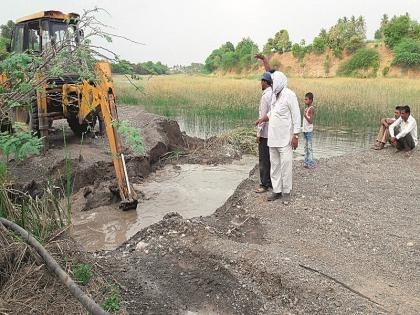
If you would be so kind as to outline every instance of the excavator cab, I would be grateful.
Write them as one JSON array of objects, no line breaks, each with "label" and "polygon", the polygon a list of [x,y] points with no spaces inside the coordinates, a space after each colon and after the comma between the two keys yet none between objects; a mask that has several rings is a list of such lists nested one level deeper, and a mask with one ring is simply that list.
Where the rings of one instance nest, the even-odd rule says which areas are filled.
[{"label": "excavator cab", "polygon": [[16,20],[16,25],[13,34],[11,44],[11,51],[18,53],[28,52],[33,53],[40,53],[49,46],[57,45],[58,42],[63,42],[66,40],[73,41],[72,45],[77,45],[79,36],[82,32],[78,31],[78,26],[77,22],[80,15],[73,13],[65,15],[57,11],[44,11],[43,14],[39,13]]},{"label": "excavator cab", "polygon": [[[13,107],[9,116],[13,124],[17,122],[26,124],[27,128],[44,138],[44,146],[48,148],[48,131],[55,119],[66,119],[70,127],[76,135],[81,135],[94,128],[99,116],[103,120],[111,151],[121,199],[120,207],[124,210],[136,208],[137,204],[137,196],[128,179],[120,137],[115,126],[118,120],[115,91],[111,77],[111,69],[108,62],[98,61],[95,67],[97,79],[93,82],[82,79],[75,73],[65,73],[56,77],[46,77],[43,87],[33,91],[31,106],[23,106]],[[83,31],[79,29],[79,15],[75,13],[64,14],[58,11],[43,11],[18,19],[12,36],[11,47],[12,52],[19,53],[40,54],[46,51],[59,49],[64,44],[71,49],[76,49],[83,35]]]}]

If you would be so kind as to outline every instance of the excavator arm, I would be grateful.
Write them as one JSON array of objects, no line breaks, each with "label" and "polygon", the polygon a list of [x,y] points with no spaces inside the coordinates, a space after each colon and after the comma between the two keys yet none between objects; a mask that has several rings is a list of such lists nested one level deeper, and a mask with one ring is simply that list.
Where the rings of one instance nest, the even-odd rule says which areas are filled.
[{"label": "excavator arm", "polygon": [[111,152],[118,184],[119,192],[121,199],[120,208],[123,210],[135,209],[137,207],[138,201],[137,195],[129,181],[127,173],[127,169],[125,163],[124,155],[122,151],[121,139],[117,131],[116,123],[118,122],[118,118],[114,95],[110,86],[110,79],[111,71],[108,63],[99,63],[97,69],[101,83],[99,84],[100,90],[99,95],[100,107]]}]

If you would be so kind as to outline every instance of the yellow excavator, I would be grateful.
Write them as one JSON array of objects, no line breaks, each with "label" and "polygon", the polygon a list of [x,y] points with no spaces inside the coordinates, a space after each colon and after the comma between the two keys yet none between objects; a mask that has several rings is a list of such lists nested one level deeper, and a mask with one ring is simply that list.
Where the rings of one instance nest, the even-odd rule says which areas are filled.
[{"label": "yellow excavator", "polygon": [[[61,119],[67,119],[69,125],[75,134],[80,135],[92,129],[95,125],[98,118],[103,122],[109,143],[118,184],[119,192],[121,198],[120,209],[127,210],[136,208],[138,200],[135,192],[129,181],[120,138],[117,131],[116,124],[118,120],[115,92],[111,77],[111,68],[108,62],[99,61],[96,65],[95,69],[98,80],[94,83],[79,79],[77,74],[67,73],[56,78],[49,78],[41,89],[37,89],[31,108],[23,107],[14,107],[9,114],[9,120],[26,124],[30,129],[46,139],[46,145],[48,145],[48,130],[54,120]],[[16,23],[11,40],[10,51],[17,53],[41,53],[51,45],[63,40],[71,33],[74,45],[78,45],[83,32],[78,26],[79,15],[75,13],[66,14],[58,11],[43,11],[18,19]]]}]

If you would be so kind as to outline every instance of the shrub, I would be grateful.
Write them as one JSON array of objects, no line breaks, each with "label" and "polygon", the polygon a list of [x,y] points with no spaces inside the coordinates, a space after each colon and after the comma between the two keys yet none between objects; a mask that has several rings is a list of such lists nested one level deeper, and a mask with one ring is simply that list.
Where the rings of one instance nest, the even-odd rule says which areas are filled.
[{"label": "shrub", "polygon": [[293,56],[300,61],[302,61],[305,55],[306,51],[305,52],[305,47],[300,46],[298,43],[294,43],[291,50]]},{"label": "shrub", "polygon": [[317,54],[321,54],[324,53],[327,46],[327,43],[325,39],[320,36],[316,37],[315,38],[312,45],[313,51],[314,52]]},{"label": "shrub", "polygon": [[408,14],[397,17],[395,16],[383,27],[384,41],[388,47],[392,48],[397,45],[402,39],[407,37],[414,38],[418,38],[420,33],[420,29],[418,23],[410,18]]},{"label": "shrub", "polygon": [[323,65],[324,67],[324,71],[326,75],[328,75],[330,71],[331,62],[330,55],[328,54],[326,55],[325,56]]},{"label": "shrub", "polygon": [[390,68],[391,67],[387,66],[383,68],[382,73],[384,77],[387,76],[388,72],[389,74]]},{"label": "shrub", "polygon": [[338,69],[337,74],[343,76],[353,76],[357,77],[361,75],[360,74],[359,70],[367,70],[372,68],[372,73],[368,76],[375,76],[379,66],[379,53],[374,49],[359,49],[351,58],[351,59],[341,64]]},{"label": "shrub", "polygon": [[82,263],[80,263],[75,265],[72,269],[75,280],[76,281],[81,284],[84,285],[88,284],[91,279],[93,275],[92,269],[90,265]]},{"label": "shrub", "polygon": [[395,57],[392,64],[407,68],[414,68],[420,66],[420,40],[416,39],[406,38],[400,41],[400,43],[395,46],[394,50]]}]

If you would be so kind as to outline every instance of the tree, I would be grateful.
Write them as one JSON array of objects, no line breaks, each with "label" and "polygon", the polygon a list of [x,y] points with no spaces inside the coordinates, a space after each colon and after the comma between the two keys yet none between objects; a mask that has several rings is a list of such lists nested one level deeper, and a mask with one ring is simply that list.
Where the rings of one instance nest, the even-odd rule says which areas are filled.
[{"label": "tree", "polygon": [[385,25],[383,29],[384,39],[385,44],[389,47],[392,48],[398,44],[403,38],[410,38],[417,39],[420,35],[420,27],[417,21],[411,19],[409,15],[405,14],[407,15],[395,16]]},{"label": "tree", "polygon": [[133,66],[129,61],[122,59],[123,60],[119,60],[116,62],[111,64],[111,68],[113,73],[120,74],[132,74],[133,72]]},{"label": "tree", "polygon": [[328,45],[329,40],[327,31],[325,29],[321,29],[321,30],[318,36],[314,38],[313,45],[312,43],[313,51],[317,54],[323,54]]},{"label": "tree", "polygon": [[257,44],[248,37],[249,38],[243,38],[237,45],[235,50],[239,63],[238,65],[239,69],[247,68],[251,66],[256,63],[256,59],[254,57],[259,51]]},{"label": "tree", "polygon": [[272,42],[272,48],[275,52],[282,53],[290,51],[292,44],[290,40],[289,39],[289,35],[287,30],[283,29],[276,33]]},{"label": "tree", "polygon": [[395,55],[393,62],[393,64],[403,67],[410,68],[416,68],[420,67],[420,39],[404,38],[395,46],[393,50]]},{"label": "tree", "polygon": [[234,52],[235,50],[235,48],[233,44],[229,41],[227,42],[220,47],[220,49],[224,52]]},{"label": "tree", "polygon": [[269,38],[267,42],[264,46],[263,49],[263,53],[266,55],[268,55],[272,53],[274,48],[273,46],[274,44],[273,45],[274,41],[273,38]]},{"label": "tree", "polygon": [[11,20],[10,20],[5,24],[0,26],[1,34],[0,32],[1,36],[9,41],[10,41],[12,34],[12,32],[15,26],[15,23]]},{"label": "tree", "polygon": [[380,40],[383,38],[383,31],[386,26],[389,22],[389,18],[387,14],[384,14],[382,17],[380,24],[380,28],[377,30],[376,31],[374,37],[375,39]]},{"label": "tree", "polygon": [[354,53],[358,49],[364,46],[365,41],[366,37],[366,27],[364,18],[362,16],[356,17],[352,16],[349,20],[347,17],[340,18],[335,25],[331,27],[328,33],[328,45],[333,51],[336,56],[341,56],[342,50],[347,49],[349,53]]},{"label": "tree", "polygon": [[205,63],[205,69],[209,72],[213,72],[219,68],[220,68],[223,54],[223,51],[220,49],[214,49],[211,54],[206,58]]}]

